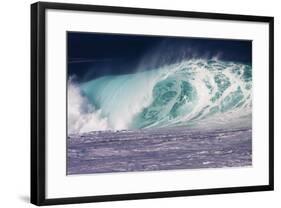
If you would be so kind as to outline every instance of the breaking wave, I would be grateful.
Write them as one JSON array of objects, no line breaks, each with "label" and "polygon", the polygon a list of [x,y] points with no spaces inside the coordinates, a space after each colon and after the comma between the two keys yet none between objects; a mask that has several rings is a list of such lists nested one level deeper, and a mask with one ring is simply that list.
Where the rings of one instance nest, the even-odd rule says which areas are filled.
[{"label": "breaking wave", "polygon": [[222,125],[251,125],[251,116],[252,98],[251,94],[252,86],[252,69],[250,65],[232,62],[223,61],[212,59],[208,60],[202,59],[193,59],[169,65],[166,65],[150,71],[137,72],[133,74],[106,76],[102,77],[79,84],[70,79],[68,83],[68,133],[79,133],[100,130],[110,130],[135,129],[155,127],[159,128],[163,127],[180,126],[203,127],[219,127]]}]

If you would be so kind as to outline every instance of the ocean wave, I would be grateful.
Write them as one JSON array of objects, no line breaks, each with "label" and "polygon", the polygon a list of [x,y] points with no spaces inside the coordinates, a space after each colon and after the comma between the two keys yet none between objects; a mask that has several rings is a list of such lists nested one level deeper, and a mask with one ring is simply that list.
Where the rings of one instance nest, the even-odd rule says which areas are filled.
[{"label": "ocean wave", "polygon": [[145,71],[141,71],[131,74],[101,77],[87,82],[78,84],[74,82],[70,79],[68,85],[68,132],[77,133],[99,130],[139,129],[155,127],[157,128],[174,126],[211,127],[217,127],[223,125],[234,125],[234,123],[241,125],[251,125],[252,89],[252,69],[250,65],[239,63],[222,61],[213,59],[208,60],[204,59],[192,59],[177,63],[163,66],[153,70]]}]

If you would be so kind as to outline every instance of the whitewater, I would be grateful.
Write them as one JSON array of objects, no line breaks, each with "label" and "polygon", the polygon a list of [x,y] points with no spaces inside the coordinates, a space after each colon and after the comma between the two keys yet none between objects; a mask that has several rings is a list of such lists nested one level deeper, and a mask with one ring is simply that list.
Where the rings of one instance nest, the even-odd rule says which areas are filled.
[{"label": "whitewater", "polygon": [[143,129],[177,127],[202,128],[206,129],[251,127],[252,93],[252,67],[246,64],[219,60],[215,59],[189,59],[172,64],[159,67],[149,70],[136,70],[135,73],[129,74],[104,76],[85,82],[78,83],[73,79],[69,77],[68,86],[68,134],[86,133],[94,131],[111,130],[134,130]]}]

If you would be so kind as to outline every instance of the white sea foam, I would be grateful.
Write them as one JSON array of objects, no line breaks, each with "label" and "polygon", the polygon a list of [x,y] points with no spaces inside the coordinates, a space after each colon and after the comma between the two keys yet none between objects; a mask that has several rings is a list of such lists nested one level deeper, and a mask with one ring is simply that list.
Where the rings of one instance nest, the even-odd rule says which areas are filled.
[{"label": "white sea foam", "polygon": [[78,86],[70,79],[68,82],[68,101],[67,110],[68,116],[67,120],[68,126],[68,132],[69,134],[74,133],[80,133],[98,130],[104,130],[109,129],[108,123],[106,118],[102,118],[101,114],[101,110],[99,110],[95,111],[94,106],[91,105],[85,97],[82,97],[81,92]]}]

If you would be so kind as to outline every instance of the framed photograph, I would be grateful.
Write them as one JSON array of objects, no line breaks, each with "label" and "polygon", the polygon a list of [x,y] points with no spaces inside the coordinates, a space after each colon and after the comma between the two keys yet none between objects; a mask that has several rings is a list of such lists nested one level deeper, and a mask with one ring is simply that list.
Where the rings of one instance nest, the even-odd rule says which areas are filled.
[{"label": "framed photograph", "polygon": [[166,10],[54,3],[39,2],[31,5],[31,203],[38,205],[92,202],[213,194],[273,190],[273,40],[273,17],[207,13]]}]

